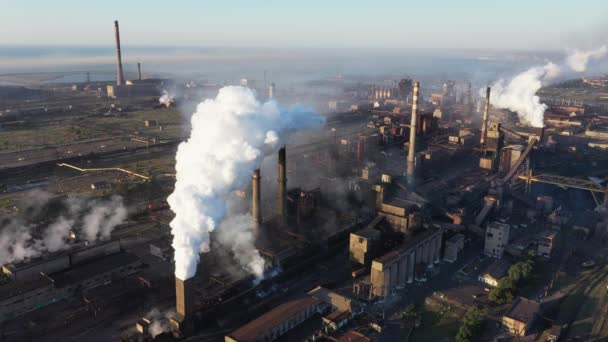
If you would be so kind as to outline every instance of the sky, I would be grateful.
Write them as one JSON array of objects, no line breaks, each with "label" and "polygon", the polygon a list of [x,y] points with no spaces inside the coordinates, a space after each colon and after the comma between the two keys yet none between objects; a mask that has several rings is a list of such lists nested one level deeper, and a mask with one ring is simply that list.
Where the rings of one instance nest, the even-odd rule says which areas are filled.
[{"label": "sky", "polygon": [[195,0],[112,0],[94,1],[72,0],[0,0],[2,29],[0,33],[0,45],[103,46],[113,43],[113,20],[120,20],[122,46],[130,46],[323,47],[425,48],[476,49],[561,50],[571,48],[586,48],[599,44],[608,37],[608,0],[512,0],[504,1],[484,0],[436,0],[432,1],[390,0],[226,0],[219,1]]}]

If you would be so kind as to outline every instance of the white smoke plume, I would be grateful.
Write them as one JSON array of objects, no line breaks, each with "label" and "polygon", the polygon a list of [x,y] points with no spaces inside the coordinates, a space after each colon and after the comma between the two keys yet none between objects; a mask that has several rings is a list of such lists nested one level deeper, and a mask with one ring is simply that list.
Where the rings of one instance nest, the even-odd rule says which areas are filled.
[{"label": "white smoke plume", "polygon": [[[509,80],[501,79],[491,85],[491,96],[490,101],[493,106],[504,109],[508,109],[517,113],[519,118],[522,123],[535,127],[544,127],[544,114],[547,108],[546,104],[540,102],[540,98],[536,94],[538,90],[542,87],[552,83],[561,75],[563,71],[569,69],[576,72],[582,72],[586,70],[588,62],[592,59],[596,59],[605,57],[608,49],[604,46],[598,49],[589,51],[576,51],[565,59],[567,60],[563,64],[559,65],[550,62],[542,66],[535,66],[515,76]],[[479,96],[485,96],[485,89],[480,89]]]},{"label": "white smoke plume", "polygon": [[169,107],[173,105],[175,101],[175,97],[174,96],[169,94],[167,91],[163,90],[163,94],[159,99],[159,103],[167,107]]},{"label": "white smoke plume", "polygon": [[[29,222],[24,218],[15,218],[7,219],[0,228],[0,265],[37,257],[47,252],[54,252],[68,249],[72,246],[68,242],[70,232],[74,231],[83,236],[85,240],[92,242],[109,238],[112,230],[126,219],[127,211],[120,196],[115,196],[107,200],[90,200],[70,198],[63,201],[63,206],[67,209],[65,213],[52,220],[46,227],[42,227],[38,224]],[[47,203],[40,201],[38,210]],[[53,197],[48,195],[47,200]]]},{"label": "white smoke plume", "polygon": [[244,269],[256,277],[256,281],[260,281],[263,279],[265,263],[259,252],[255,247],[255,227],[252,216],[248,214],[228,217],[219,227],[217,236],[220,243],[225,246],[229,247],[232,251],[236,259]]},{"label": "white smoke plume", "polygon": [[168,198],[168,202],[176,215],[170,224],[172,228],[176,278],[189,279],[195,274],[200,253],[209,252],[209,235],[223,220],[226,214],[226,198],[229,193],[242,188],[250,181],[252,172],[260,166],[265,156],[275,153],[285,142],[289,133],[299,130],[319,128],[325,120],[314,112],[297,108],[289,111],[281,111],[275,101],[261,103],[257,101],[253,92],[249,88],[228,86],[221,89],[215,99],[209,99],[199,104],[191,119],[192,128],[189,140],[179,145],[176,157],[176,177],[175,190]]},{"label": "white smoke plume", "polygon": [[88,204],[89,211],[83,218],[82,231],[87,241],[92,242],[98,239],[103,240],[109,239],[110,234],[114,227],[123,222],[127,216],[127,210],[123,204],[122,197],[118,196],[113,196],[107,201],[94,201]]},{"label": "white smoke plume", "polygon": [[145,318],[150,321],[149,331],[150,337],[154,338],[162,333],[170,331],[170,327],[169,320],[171,316],[175,313],[173,310],[168,310],[161,314],[160,309],[154,308],[146,314]]},{"label": "white smoke plume", "polygon": [[599,59],[605,57],[608,53],[608,47],[605,45],[596,49],[587,51],[575,50],[572,54],[568,56],[567,61],[568,66],[573,70],[577,72],[582,72],[586,71],[588,64],[591,59]]},{"label": "white smoke plume", "polygon": [[502,79],[492,85],[490,100],[491,104],[498,108],[508,109],[518,113],[519,118],[522,123],[535,127],[542,127],[544,124],[544,113],[547,108],[546,104],[540,103],[540,98],[535,94],[544,84],[558,76],[560,72],[560,68],[556,65],[552,63],[547,63],[546,65],[532,68],[516,76],[508,82]]}]

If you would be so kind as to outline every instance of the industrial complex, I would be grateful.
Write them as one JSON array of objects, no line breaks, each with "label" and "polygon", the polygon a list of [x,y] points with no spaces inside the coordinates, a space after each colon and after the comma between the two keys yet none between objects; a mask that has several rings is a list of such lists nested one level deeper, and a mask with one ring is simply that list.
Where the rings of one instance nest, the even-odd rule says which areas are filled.
[{"label": "industrial complex", "polygon": [[[220,100],[226,84],[232,91],[253,94],[267,113],[275,101],[289,104],[310,95],[271,80],[242,79],[237,83],[158,76],[138,61],[135,73],[124,67],[120,40],[119,25],[115,20],[116,74],[106,81],[69,82],[0,88],[0,249],[0,341],[120,340],[125,341],[452,341],[466,322],[476,319],[476,341],[599,341],[607,338],[608,232],[608,90],[604,76],[582,78],[576,88],[545,86],[535,94],[545,104],[541,125],[535,125],[500,103],[500,89],[468,79],[415,79],[405,74],[349,81],[347,75],[331,86],[340,90],[320,96],[322,125],[280,136],[256,136],[267,150],[261,156],[236,143],[232,154],[255,155],[223,170],[228,153],[216,153],[202,168],[215,175],[199,174],[202,186],[182,186],[192,176],[179,162],[200,125],[191,114],[205,108],[203,98]],[[191,203],[174,199],[181,186],[189,191]],[[182,240],[179,228],[190,223],[195,231]],[[191,209],[196,214],[183,219],[177,205]],[[216,186],[242,176],[233,188]],[[254,128],[237,127],[243,137]],[[223,197],[215,203],[214,191]]]}]

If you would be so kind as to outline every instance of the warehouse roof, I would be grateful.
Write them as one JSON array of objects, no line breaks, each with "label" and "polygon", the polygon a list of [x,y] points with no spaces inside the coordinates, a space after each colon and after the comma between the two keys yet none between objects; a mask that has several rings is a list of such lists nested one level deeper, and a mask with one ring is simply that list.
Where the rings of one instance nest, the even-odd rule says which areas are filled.
[{"label": "warehouse roof", "polygon": [[320,300],[312,296],[307,295],[297,299],[291,300],[278,306],[270,311],[262,315],[231,333],[230,332],[229,337],[237,341],[241,342],[258,341],[263,334],[291,318],[298,313],[313,305],[317,304]]}]

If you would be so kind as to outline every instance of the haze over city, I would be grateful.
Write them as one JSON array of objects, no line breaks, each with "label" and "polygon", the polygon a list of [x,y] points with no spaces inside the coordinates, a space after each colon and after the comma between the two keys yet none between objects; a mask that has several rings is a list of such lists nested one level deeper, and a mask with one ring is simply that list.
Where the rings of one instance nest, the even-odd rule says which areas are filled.
[{"label": "haze over city", "polygon": [[606,1],[412,1],[107,1],[4,1],[0,46],[0,341],[342,341],[602,341],[608,338],[608,30]]}]

